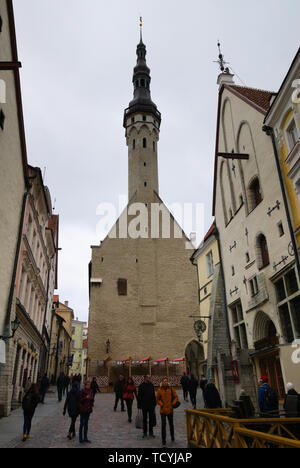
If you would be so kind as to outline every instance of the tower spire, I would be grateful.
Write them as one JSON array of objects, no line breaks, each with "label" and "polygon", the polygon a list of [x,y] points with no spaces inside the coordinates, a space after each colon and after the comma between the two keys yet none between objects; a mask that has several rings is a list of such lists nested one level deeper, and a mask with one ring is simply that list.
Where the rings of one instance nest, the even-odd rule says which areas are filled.
[{"label": "tower spire", "polygon": [[141,44],[143,42],[142,37],[143,20],[141,16],[140,19],[140,40]]},{"label": "tower spire", "polygon": [[217,83],[217,85],[218,83],[220,90],[223,85],[228,84],[234,84],[234,80],[233,79],[234,75],[230,72],[229,67],[225,66],[230,64],[224,60],[224,55],[222,54],[220,41],[219,40],[217,45],[219,50],[218,61],[213,62],[218,64],[221,72],[218,77]]}]

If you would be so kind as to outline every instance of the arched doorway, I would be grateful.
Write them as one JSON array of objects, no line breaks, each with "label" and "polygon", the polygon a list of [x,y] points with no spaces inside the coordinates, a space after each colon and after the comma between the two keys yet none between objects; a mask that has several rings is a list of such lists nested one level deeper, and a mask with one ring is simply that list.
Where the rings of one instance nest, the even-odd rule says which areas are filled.
[{"label": "arched doorway", "polygon": [[188,372],[194,374],[194,375],[198,380],[201,376],[202,370],[200,365],[203,365],[205,359],[204,350],[203,346],[198,342],[198,341],[194,340],[187,345],[186,349],[185,354],[187,369]]},{"label": "arched doorway", "polygon": [[269,382],[272,387],[276,389],[278,394],[282,399],[284,396],[284,383],[282,373],[278,344],[279,346],[279,340],[277,334],[277,330],[275,325],[268,315],[261,311],[257,313],[255,320],[253,332],[254,342],[254,346],[256,350],[258,363],[260,369],[261,375],[267,375],[269,378]]}]

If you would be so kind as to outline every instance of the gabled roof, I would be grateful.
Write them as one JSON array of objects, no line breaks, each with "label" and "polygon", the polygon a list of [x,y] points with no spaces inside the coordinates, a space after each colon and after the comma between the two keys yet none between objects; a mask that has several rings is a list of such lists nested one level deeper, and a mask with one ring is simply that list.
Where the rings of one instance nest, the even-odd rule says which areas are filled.
[{"label": "gabled roof", "polygon": [[255,108],[265,114],[269,109],[271,105],[270,101],[272,97],[276,95],[276,93],[270,91],[260,90],[260,89],[244,87],[236,85],[225,85],[225,87],[231,91],[236,95],[241,98],[246,102],[250,104],[255,106]]},{"label": "gabled roof", "polygon": [[276,95],[276,93],[269,91],[252,88],[244,87],[236,85],[232,85],[224,84],[220,89],[219,93],[218,108],[217,123],[216,138],[215,161],[214,169],[213,196],[212,215],[215,216],[216,188],[217,178],[218,156],[217,157],[219,146],[219,135],[220,121],[221,111],[222,95],[225,89],[229,91],[249,105],[251,106],[264,115],[266,115],[271,106],[271,101],[272,97]]}]

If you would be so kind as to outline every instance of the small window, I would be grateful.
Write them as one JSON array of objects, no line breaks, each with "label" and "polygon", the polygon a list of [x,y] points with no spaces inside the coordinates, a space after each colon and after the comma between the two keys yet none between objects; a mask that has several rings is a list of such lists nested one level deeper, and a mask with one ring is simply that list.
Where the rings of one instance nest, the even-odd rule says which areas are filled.
[{"label": "small window", "polygon": [[213,255],[211,250],[206,256],[207,272],[207,277],[209,277],[213,275],[214,266],[213,263]]},{"label": "small window", "polygon": [[131,119],[131,123],[134,123],[135,121],[135,117],[132,117]]},{"label": "small window", "polygon": [[147,139],[145,138],[143,138],[143,148],[147,148]]},{"label": "small window", "polygon": [[4,129],[5,116],[2,110],[1,108],[0,115],[0,126],[3,131]]},{"label": "small window", "polygon": [[145,79],[141,79],[141,86],[144,87],[145,87]]},{"label": "small window", "polygon": [[258,294],[258,287],[257,278],[256,276],[250,280],[249,279],[251,294],[252,298],[253,297]]},{"label": "small window", "polygon": [[146,119],[146,115],[143,115],[143,121],[144,121],[148,120]]},{"label": "small window", "polygon": [[1,15],[0,17],[0,34],[2,32],[2,28],[3,22]]},{"label": "small window", "polygon": [[127,296],[127,279],[118,279],[117,285],[118,291],[118,295],[121,296]]},{"label": "small window", "polygon": [[246,263],[249,263],[250,261],[250,257],[249,252],[246,252]]},{"label": "small window", "polygon": [[295,120],[293,119],[287,129],[288,145],[289,143],[290,150],[292,150],[298,141],[299,137],[297,128]]},{"label": "small window", "polygon": [[136,147],[136,141],[137,140],[133,139],[133,144],[132,148],[133,146],[133,151]]},{"label": "small window", "polygon": [[262,194],[260,186],[259,179],[257,178],[255,178],[253,182],[251,184],[249,188],[250,196],[250,211],[254,210],[254,208],[260,204],[262,200]]},{"label": "small window", "polygon": [[144,182],[144,187],[147,187],[147,182]]},{"label": "small window", "polygon": [[235,270],[234,266],[231,267],[232,271],[232,276],[236,275],[235,274]]},{"label": "small window", "polygon": [[146,167],[146,162],[144,162],[144,167]]},{"label": "small window", "polygon": [[153,150],[155,153],[156,146],[154,140],[153,143]]},{"label": "small window", "polygon": [[284,231],[282,222],[281,221],[278,225],[279,235],[281,238],[284,234]]}]

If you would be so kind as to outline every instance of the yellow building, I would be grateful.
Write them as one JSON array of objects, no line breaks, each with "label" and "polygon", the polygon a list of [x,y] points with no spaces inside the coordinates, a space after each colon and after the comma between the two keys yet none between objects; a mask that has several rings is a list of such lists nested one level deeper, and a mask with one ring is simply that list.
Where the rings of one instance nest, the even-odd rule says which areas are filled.
[{"label": "yellow building", "polygon": [[83,344],[84,338],[84,330],[86,323],[77,319],[72,321],[72,336],[71,355],[73,355],[72,368],[71,366],[69,371],[70,375],[74,374],[78,374],[85,375],[85,365],[84,360],[86,359],[85,352]]},{"label": "yellow building", "polygon": [[191,258],[192,263],[197,267],[198,279],[199,302],[200,310],[199,317],[195,316],[195,330],[198,335],[203,357],[200,367],[200,374],[204,374],[208,380],[215,381],[224,404],[231,404],[236,397],[231,366],[230,339],[229,328],[227,320],[225,292],[222,266],[219,247],[218,232],[214,222],[200,245]]},{"label": "yellow building", "polygon": [[59,302],[59,296],[54,296],[53,301],[52,318],[50,343],[50,353],[49,358],[48,369],[47,373],[52,383],[56,382],[59,375],[62,371],[65,375],[69,375],[69,360],[71,353],[72,329],[72,321],[74,318],[74,314],[72,309],[68,307],[68,302],[63,303]]},{"label": "yellow building", "polygon": [[[287,74],[277,95],[273,101],[270,109],[265,119],[265,123],[268,127],[276,142],[278,157],[284,185],[290,211],[291,222],[299,254],[300,246],[300,47],[295,58]],[[290,250],[293,254],[294,245],[290,245]]]}]

